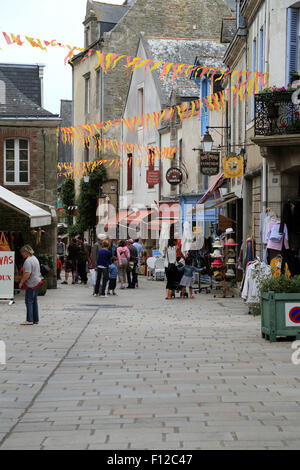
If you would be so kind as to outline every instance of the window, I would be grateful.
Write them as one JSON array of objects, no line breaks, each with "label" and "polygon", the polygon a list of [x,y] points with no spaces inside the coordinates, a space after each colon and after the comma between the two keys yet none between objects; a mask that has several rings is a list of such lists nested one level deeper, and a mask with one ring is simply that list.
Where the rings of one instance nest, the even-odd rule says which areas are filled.
[{"label": "window", "polygon": [[90,144],[87,140],[85,143],[84,152],[84,162],[89,162],[89,156]]},{"label": "window", "polygon": [[29,184],[29,144],[28,140],[22,139],[7,139],[4,143],[4,152],[5,156],[4,169],[5,175],[4,180],[6,184]]},{"label": "window", "polygon": [[89,28],[88,26],[85,30],[85,47],[86,49],[89,45]]},{"label": "window", "polygon": [[100,109],[100,120],[102,120],[101,114],[102,106],[102,74],[101,69],[98,69],[96,72],[96,108],[99,109]]},{"label": "window", "polygon": [[286,63],[286,85],[291,84],[292,80],[292,71],[298,71],[298,66],[299,38],[299,9],[295,8],[287,8],[287,40]]},{"label": "window", "polygon": [[138,115],[142,116],[144,113],[144,90],[143,88],[139,88],[138,91]]},{"label": "window", "polygon": [[90,113],[90,75],[88,74],[89,75],[85,77],[85,113],[88,114]]},{"label": "window", "polygon": [[[254,77],[254,73],[258,70],[256,68],[257,50],[257,46],[256,39],[254,39],[252,45],[252,68],[253,75]],[[254,119],[255,109],[255,103],[254,96],[252,96],[252,102],[251,113],[251,117],[252,121]]]},{"label": "window", "polygon": [[[148,169],[149,171],[153,171],[154,169],[154,160],[155,154],[153,150],[151,149],[149,149],[148,162]],[[150,189],[154,188],[154,185],[148,184],[148,188]]]},{"label": "window", "polygon": [[127,164],[127,191],[131,191],[133,188],[133,157],[131,153],[130,153],[126,155],[128,159]]}]

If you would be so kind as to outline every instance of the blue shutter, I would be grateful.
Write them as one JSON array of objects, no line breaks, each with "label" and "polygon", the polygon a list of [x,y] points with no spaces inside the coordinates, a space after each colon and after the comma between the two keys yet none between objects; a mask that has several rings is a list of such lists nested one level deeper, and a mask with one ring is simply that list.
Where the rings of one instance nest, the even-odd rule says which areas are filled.
[{"label": "blue shutter", "polygon": [[207,126],[209,126],[209,111],[204,101],[203,102],[203,97],[207,97],[208,95],[208,81],[207,77],[203,77],[201,84],[201,96],[206,113],[205,113],[203,109],[201,111],[201,133],[202,137],[205,134]]},{"label": "blue shutter", "polygon": [[[259,41],[259,72],[262,73],[263,73],[264,69],[264,30],[263,26],[260,30]],[[259,89],[260,90],[262,90],[262,87],[261,82],[260,80]]]},{"label": "blue shutter", "polygon": [[[256,39],[254,39],[252,45],[252,68],[253,76],[256,71],[256,67],[257,51],[257,46]],[[251,116],[252,120],[254,119],[255,109],[255,103],[254,96],[252,96],[252,105]]]},{"label": "blue shutter", "polygon": [[291,71],[298,71],[298,45],[299,23],[299,9],[293,8],[287,8],[287,40],[286,63],[286,85],[291,84]]}]

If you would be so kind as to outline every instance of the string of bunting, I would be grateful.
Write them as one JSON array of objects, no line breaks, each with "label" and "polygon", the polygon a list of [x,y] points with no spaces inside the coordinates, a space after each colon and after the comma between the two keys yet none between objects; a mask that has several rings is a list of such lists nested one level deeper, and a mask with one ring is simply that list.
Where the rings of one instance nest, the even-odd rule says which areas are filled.
[{"label": "string of bunting", "polygon": [[[90,162],[57,162],[57,168],[58,172],[57,177],[63,176],[72,178],[76,178],[82,174],[87,175],[91,173],[101,166],[120,168],[125,165],[134,166],[141,166],[143,159],[142,155],[137,155],[134,159],[127,156],[122,159],[118,155],[118,158],[110,160],[97,160]],[[179,148],[168,148],[148,147],[147,145],[148,152],[144,160],[154,165],[156,159],[168,158],[170,159],[174,158],[175,153]],[[126,144],[133,154],[135,144]],[[150,151],[154,152],[151,155]]]},{"label": "string of bunting", "polygon": [[[71,144],[76,140],[84,146],[93,138],[95,138],[99,132],[108,130],[119,126],[123,123],[130,131],[134,132],[135,128],[143,127],[143,129],[148,128],[159,127],[162,121],[171,121],[176,110],[181,121],[185,119],[192,118],[195,114],[201,117],[201,112],[207,113],[207,110],[214,111],[225,110],[226,97],[229,105],[231,104],[229,98],[232,91],[234,107],[237,103],[237,100],[243,101],[252,94],[258,91],[259,84],[257,80],[253,86],[253,79],[249,83],[246,79],[241,85],[233,85],[225,90],[193,101],[185,102],[180,105],[176,105],[156,112],[125,118],[107,121],[103,123],[99,122],[75,126],[57,128],[57,135],[61,134],[61,139],[64,144],[68,143]],[[97,140],[99,150],[104,149],[101,145],[108,146],[108,139]]]},{"label": "string of bunting", "polygon": [[[226,71],[225,69],[212,67],[169,62],[157,61],[108,52],[108,54],[92,48],[85,53],[80,62],[86,61],[94,52],[98,57],[98,63],[95,69],[102,68],[105,74],[110,70],[114,69],[119,61],[125,62],[124,67],[128,70],[134,71],[137,69],[144,67],[145,71],[145,75],[161,67],[161,71],[160,78],[166,79],[170,73],[172,82],[184,73],[187,78],[194,72],[195,79],[199,76],[200,80],[204,75],[214,80],[215,74],[217,76],[214,81],[225,80],[228,75],[233,83],[236,78],[238,84],[242,80],[245,75],[248,82],[252,77],[254,89],[256,82],[263,87],[267,87],[268,77],[268,73],[263,74],[259,72],[247,72],[247,70],[232,70]],[[20,34],[2,32],[7,45],[17,44],[19,46],[23,46],[26,42],[33,47],[37,47],[46,52],[48,47],[60,47],[70,50],[64,60],[65,66],[69,60],[71,63],[76,51],[85,52],[85,49],[75,46],[65,45],[55,40],[48,41],[34,38],[27,36],[22,40]]]}]

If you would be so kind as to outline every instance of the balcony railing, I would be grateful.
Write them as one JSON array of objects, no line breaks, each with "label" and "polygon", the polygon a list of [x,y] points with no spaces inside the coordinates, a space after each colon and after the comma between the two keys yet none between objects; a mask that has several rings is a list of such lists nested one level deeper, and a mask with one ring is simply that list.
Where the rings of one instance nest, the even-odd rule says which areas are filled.
[{"label": "balcony railing", "polygon": [[300,107],[292,103],[292,91],[280,91],[282,92],[262,93],[255,95],[255,136],[266,136],[292,134],[300,134]]}]

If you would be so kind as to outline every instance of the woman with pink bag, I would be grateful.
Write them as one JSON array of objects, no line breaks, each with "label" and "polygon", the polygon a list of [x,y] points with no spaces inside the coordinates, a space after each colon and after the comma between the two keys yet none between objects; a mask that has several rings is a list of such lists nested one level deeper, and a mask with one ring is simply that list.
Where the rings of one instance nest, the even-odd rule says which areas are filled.
[{"label": "woman with pink bag", "polygon": [[117,254],[119,265],[119,276],[121,284],[121,289],[125,289],[126,286],[125,286],[127,275],[128,266],[130,258],[130,252],[124,240],[121,240],[117,249]]}]

